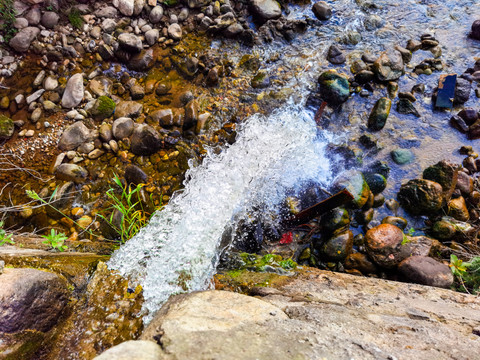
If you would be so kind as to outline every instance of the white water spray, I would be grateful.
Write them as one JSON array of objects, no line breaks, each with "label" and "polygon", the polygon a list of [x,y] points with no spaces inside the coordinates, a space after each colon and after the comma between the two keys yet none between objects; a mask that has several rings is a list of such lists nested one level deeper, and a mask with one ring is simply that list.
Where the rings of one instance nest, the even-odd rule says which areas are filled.
[{"label": "white water spray", "polygon": [[329,177],[329,164],[325,154],[325,148],[329,141],[324,133],[319,135],[313,119],[304,111],[295,107],[288,107],[265,117],[255,114],[239,130],[236,142],[217,155],[210,151],[200,166],[190,169],[187,173],[184,191],[177,193],[163,210],[155,214],[150,223],[116,252],[109,263],[109,267],[143,286],[145,300],[144,309],[149,312],[144,319],[148,324],[154,314],[171,294],[208,288],[218,260],[218,248],[224,229],[232,223],[233,219],[259,207],[267,211],[276,211],[283,202],[287,192],[297,189],[306,182],[325,183]]}]

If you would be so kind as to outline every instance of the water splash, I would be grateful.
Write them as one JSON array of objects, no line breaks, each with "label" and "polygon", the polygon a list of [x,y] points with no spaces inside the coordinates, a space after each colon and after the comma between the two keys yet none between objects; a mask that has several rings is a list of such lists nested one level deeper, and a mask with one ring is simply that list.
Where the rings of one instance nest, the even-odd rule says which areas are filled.
[{"label": "water splash", "polygon": [[265,117],[256,115],[247,120],[238,133],[237,141],[219,154],[210,151],[200,166],[190,169],[187,173],[184,190],[176,194],[164,210],[155,214],[149,225],[117,251],[109,262],[109,267],[143,286],[145,301],[144,308],[148,313],[144,319],[147,323],[171,294],[208,288],[218,260],[218,248],[224,229],[232,223],[233,219],[248,213],[251,209],[260,208],[264,211],[277,211],[284,200],[286,193],[296,189],[307,182],[325,183],[329,178],[329,164],[325,154],[325,148],[329,141],[326,134],[318,134],[314,121],[309,114],[297,107],[290,106]]}]

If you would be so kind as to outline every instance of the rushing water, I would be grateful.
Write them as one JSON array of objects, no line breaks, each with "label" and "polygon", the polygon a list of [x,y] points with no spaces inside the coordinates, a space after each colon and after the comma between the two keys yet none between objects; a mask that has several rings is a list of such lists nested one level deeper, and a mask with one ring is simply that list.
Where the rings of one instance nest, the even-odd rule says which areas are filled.
[{"label": "rushing water", "polygon": [[163,210],[155,215],[148,226],[116,252],[110,262],[110,267],[119,271],[122,275],[129,276],[143,285],[146,308],[151,315],[172,293],[204,289],[212,278],[217,260],[217,249],[224,229],[236,218],[241,217],[254,208],[261,207],[267,212],[276,210],[285,201],[285,195],[300,184],[313,181],[319,183],[325,182],[329,177],[329,164],[324,154],[328,139],[318,134],[314,120],[299,108],[288,107],[267,117],[254,116],[243,125],[234,144],[219,154],[210,151],[201,165],[188,171],[184,190],[176,195]]},{"label": "rushing water", "polygon": [[[164,209],[156,214],[149,225],[114,254],[108,266],[144,286],[146,322],[170,295],[178,292],[204,289],[208,287],[218,259],[218,248],[224,229],[253,209],[261,208],[263,212],[276,211],[288,193],[297,189],[304,182],[325,182],[330,178],[329,165],[325,155],[325,147],[331,140],[324,132],[319,134],[311,115],[302,109],[308,92],[314,88],[315,80],[321,70],[331,66],[324,59],[329,45],[341,41],[349,31],[358,31],[363,39],[356,45],[343,45],[349,56],[349,63],[366,51],[376,54],[397,44],[404,45],[408,38],[418,39],[425,32],[434,33],[442,46],[445,72],[462,72],[473,63],[480,50],[480,45],[467,39],[468,30],[474,18],[480,17],[480,8],[476,1],[409,0],[395,1],[341,0],[329,2],[335,10],[334,15],[327,23],[310,26],[308,31],[288,45],[276,44],[254,49],[265,60],[272,58],[278,59],[263,64],[272,73],[280,66],[291,70],[291,75],[286,84],[294,93],[290,100],[300,105],[285,107],[266,117],[255,116],[247,120],[239,131],[236,143],[218,154],[211,150],[200,166],[194,167],[188,172],[184,190],[176,195]],[[444,157],[454,157],[453,151],[466,141],[463,135],[446,131],[449,114],[431,112],[430,93],[438,80],[438,74],[430,77],[407,74],[399,83],[401,91],[409,91],[414,84],[421,82],[428,88],[425,97],[420,97],[416,104],[422,116],[419,120],[392,111],[388,124],[378,138],[385,144],[386,152],[378,154],[377,158],[388,160],[388,152],[395,146],[414,148],[414,152],[430,164]],[[365,131],[366,116],[378,97],[383,95],[379,89],[366,99],[354,95],[343,107],[343,111],[327,113],[333,124],[330,130],[347,141]],[[310,6],[290,6],[289,18],[313,17]],[[249,51],[217,42],[218,51],[236,51],[230,58],[234,59]],[[398,186],[406,172],[399,168],[393,170],[393,186]],[[420,50],[411,62],[416,64],[432,54]],[[425,162],[419,161],[407,168],[410,173],[418,172]],[[371,26],[372,21],[379,21],[379,26]],[[470,103],[477,101],[473,94]]]}]

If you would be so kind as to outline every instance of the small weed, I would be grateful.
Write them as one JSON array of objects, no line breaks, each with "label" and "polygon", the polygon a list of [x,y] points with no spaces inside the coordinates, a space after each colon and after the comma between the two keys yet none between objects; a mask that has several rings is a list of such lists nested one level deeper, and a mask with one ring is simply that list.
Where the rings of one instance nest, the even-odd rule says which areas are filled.
[{"label": "small weed", "polygon": [[14,8],[14,0],[2,0],[0,3],[0,19],[4,23],[0,25],[0,31],[3,32],[5,41],[8,42],[15,34],[18,30],[12,25],[15,21],[16,12]]},{"label": "small weed", "polygon": [[[121,194],[117,194],[114,188],[107,190],[106,194],[110,201],[111,207],[106,210],[111,212],[109,216],[99,215],[105,221],[120,235],[122,244],[124,243],[138,233],[142,227],[146,226],[154,213],[144,208],[143,202],[141,196],[141,190],[146,184],[139,184],[134,187],[127,185],[123,186],[122,182],[116,174],[113,180],[122,190]],[[119,226],[114,220],[115,211],[117,211],[123,216]],[[155,209],[156,210],[162,207],[161,206]]]},{"label": "small weed", "polygon": [[455,277],[459,284],[459,290],[469,293],[476,294],[480,294],[480,257],[478,256],[474,257],[468,262],[461,260],[455,255],[452,254],[450,260],[450,266],[452,273]]},{"label": "small weed", "polygon": [[64,241],[68,239],[67,238],[64,233],[57,233],[56,230],[52,229],[51,230],[50,234],[41,236],[46,239],[41,243],[48,245],[52,247],[52,249],[62,252],[67,250],[68,246],[64,245]]},{"label": "small weed", "polygon": [[408,238],[406,234],[403,234],[403,239],[401,245],[404,245],[411,242],[411,239]]},{"label": "small weed", "polygon": [[4,225],[3,221],[0,221],[0,246],[2,246],[5,244],[14,244],[14,242],[12,239],[13,234],[7,234],[5,230],[3,229],[3,225]]},{"label": "small weed", "polygon": [[74,8],[69,12],[68,17],[70,23],[73,27],[77,29],[81,29],[83,27],[84,21],[82,17],[80,12],[76,9]]}]

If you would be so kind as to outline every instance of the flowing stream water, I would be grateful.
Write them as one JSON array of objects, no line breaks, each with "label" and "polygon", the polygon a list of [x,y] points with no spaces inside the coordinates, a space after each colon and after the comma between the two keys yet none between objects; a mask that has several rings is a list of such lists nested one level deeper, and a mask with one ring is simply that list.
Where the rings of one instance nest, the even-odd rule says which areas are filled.
[{"label": "flowing stream water", "polygon": [[[176,194],[167,206],[153,217],[151,223],[113,255],[108,265],[144,288],[146,323],[171,294],[208,288],[218,260],[219,245],[224,231],[233,222],[259,208],[265,213],[278,211],[287,194],[301,190],[304,183],[328,183],[333,177],[326,154],[326,147],[330,142],[357,136],[360,131],[365,131],[352,114],[362,120],[362,112],[367,112],[378,97],[373,96],[367,99],[354,96],[345,104],[342,111],[327,114],[336,125],[327,132],[318,129],[311,113],[304,108],[307,95],[315,87],[315,79],[321,70],[327,68],[325,54],[329,45],[339,40],[353,30],[361,34],[362,40],[356,45],[343,45],[353,55],[369,51],[376,54],[398,43],[404,45],[408,38],[418,39],[424,32],[432,32],[440,42],[446,67],[444,71],[461,73],[474,62],[474,56],[480,52],[480,45],[467,39],[468,30],[474,18],[480,17],[480,10],[476,1],[412,1],[366,1],[342,0],[329,2],[336,11],[331,20],[322,25],[313,26],[290,44],[274,44],[252,49],[266,59],[276,53],[280,59],[265,67],[272,69],[281,66],[298,70],[287,85],[293,92],[289,104],[267,116],[256,115],[246,120],[239,130],[236,142],[219,153],[211,149],[201,165],[191,168],[187,173],[184,190]],[[419,155],[417,163],[409,168],[410,173],[418,172],[425,163],[439,161],[443,156],[455,158],[454,149],[469,142],[443,124],[450,114],[433,112],[427,95],[416,103],[422,115],[421,119],[413,119],[393,112],[382,136],[387,146],[394,144],[415,147],[414,152]],[[412,85],[420,81],[427,85],[427,93],[437,84],[438,76],[422,77],[407,75],[398,83],[408,91]],[[311,5],[303,6],[289,6],[290,18],[312,17]],[[392,192],[406,175],[405,170],[397,169],[393,174]],[[415,54],[413,64],[432,54]],[[381,27],[373,28],[368,23],[376,19],[382,22]],[[233,47],[239,56],[252,50]],[[229,44],[217,43],[213,45],[229,51]]]}]

